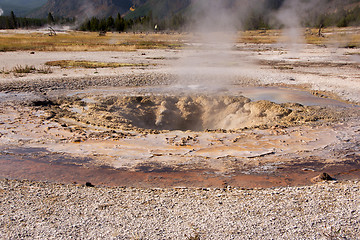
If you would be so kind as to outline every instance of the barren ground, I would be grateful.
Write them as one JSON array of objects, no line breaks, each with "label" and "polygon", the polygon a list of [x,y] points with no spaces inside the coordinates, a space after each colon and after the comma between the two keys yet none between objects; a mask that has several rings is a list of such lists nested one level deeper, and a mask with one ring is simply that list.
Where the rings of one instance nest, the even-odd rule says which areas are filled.
[{"label": "barren ground", "polygon": [[[65,182],[90,182],[96,185],[150,187],[189,186],[209,187],[230,186],[249,187],[263,187],[310,184],[310,179],[322,172],[326,172],[337,179],[358,179],[360,175],[360,114],[358,105],[360,101],[360,68],[358,48],[341,48],[334,45],[302,45],[293,50],[278,44],[250,44],[238,43],[224,56],[215,57],[196,44],[189,42],[184,49],[153,49],[122,52],[39,52],[21,51],[0,53],[0,65],[2,69],[0,84],[0,177]],[[10,70],[18,66],[32,65],[37,69],[44,69],[46,61],[67,60],[144,64],[143,66],[111,68],[69,68],[51,67],[51,72],[14,73]]]}]

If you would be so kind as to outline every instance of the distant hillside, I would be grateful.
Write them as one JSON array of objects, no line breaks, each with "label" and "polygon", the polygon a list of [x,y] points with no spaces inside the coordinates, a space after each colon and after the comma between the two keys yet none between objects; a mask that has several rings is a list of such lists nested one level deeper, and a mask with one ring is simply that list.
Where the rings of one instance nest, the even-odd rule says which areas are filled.
[{"label": "distant hillside", "polygon": [[46,0],[1,0],[0,3],[0,8],[4,11],[3,15],[9,15],[11,11],[15,11],[13,12],[18,16],[24,16],[28,14],[31,11],[42,6],[43,5],[48,1]]},{"label": "distant hillside", "polygon": [[[75,17],[80,21],[94,16],[99,18],[111,16],[116,16],[118,12],[127,19],[137,19],[140,17],[149,16],[153,19],[161,20],[170,19],[175,15],[186,15],[192,11],[188,11],[195,8],[197,1],[193,0],[48,0],[42,7],[32,12],[28,17],[46,18],[50,11],[55,17]],[[360,22],[357,9],[360,5],[360,0],[298,0],[303,2],[302,6],[307,5],[308,9],[302,11],[301,17],[304,24],[309,25],[315,25],[322,21],[327,25],[339,25],[343,26],[354,23]],[[239,18],[246,21],[246,28],[263,28],[270,27],[274,19],[270,20],[277,11],[279,9],[294,1],[286,0],[257,0],[255,1],[246,1],[247,7],[239,10]],[[38,5],[45,0],[1,0],[0,7],[3,2],[8,4],[12,3],[21,2],[26,6],[32,1],[33,6]],[[230,8],[236,5],[241,7],[245,5],[243,0],[222,0]],[[343,19],[344,24],[337,24]]]},{"label": "distant hillside", "polygon": [[123,14],[129,11],[135,1],[131,0],[48,0],[46,4],[39,9],[33,12],[28,15],[30,17],[46,17],[50,11],[54,16],[61,17],[75,17],[78,19],[84,18],[88,18],[93,16],[102,17],[111,16],[115,16],[118,12]]},{"label": "distant hillside", "polygon": [[148,0],[143,3],[144,4],[139,4],[138,6],[134,8],[134,11],[130,11],[126,14],[126,18],[128,19],[132,19],[143,16],[147,16],[147,15],[151,14],[153,18],[162,19],[168,17],[169,17],[175,14],[184,13],[190,5],[191,4],[191,0]]},{"label": "distant hillside", "polygon": [[163,18],[179,12],[189,6],[191,0],[48,0],[42,7],[28,14],[29,17],[38,17],[42,18],[47,16],[49,12],[58,17],[65,17],[88,18],[94,16],[98,17],[115,16],[119,13],[126,16],[127,19],[131,19],[139,17],[145,16],[152,12],[153,16],[157,18]]}]

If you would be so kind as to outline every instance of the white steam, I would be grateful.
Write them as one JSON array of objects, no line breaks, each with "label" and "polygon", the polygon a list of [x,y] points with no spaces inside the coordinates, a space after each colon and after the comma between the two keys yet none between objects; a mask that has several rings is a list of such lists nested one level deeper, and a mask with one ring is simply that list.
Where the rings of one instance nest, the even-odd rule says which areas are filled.
[{"label": "white steam", "polygon": [[82,14],[81,18],[85,18],[90,19],[92,17],[96,16],[97,13],[94,6],[92,2],[81,0],[83,1],[80,1],[81,6],[80,8],[81,16]]},{"label": "white steam", "polygon": [[4,12],[0,7],[0,15],[1,17]]},{"label": "white steam", "polygon": [[283,25],[283,34],[285,46],[289,49],[291,55],[297,55],[305,42],[303,24],[303,20],[310,17],[310,13],[314,14],[318,11],[320,11],[323,4],[324,0],[314,0],[310,1],[300,0],[285,0],[281,7],[275,16],[278,21]]},{"label": "white steam", "polygon": [[232,55],[231,51],[234,44],[237,32],[236,27],[237,11],[229,5],[230,1],[218,0],[192,0],[192,4],[191,19],[189,28],[193,34],[192,43],[193,51],[188,51],[186,56],[181,59],[177,68],[177,72],[179,79],[181,85],[190,85],[195,84],[200,85],[201,88],[206,87],[222,87],[229,78],[228,76],[231,71]]},{"label": "white steam", "polygon": [[301,24],[301,17],[303,10],[303,5],[302,0],[285,0],[282,6],[278,12],[276,16],[277,20],[282,24],[284,28],[282,34],[283,32],[283,40],[282,42],[289,51],[290,57],[297,57],[302,47],[301,46],[305,43],[304,34]]},{"label": "white steam", "polygon": [[74,25],[75,28],[78,28],[86,19],[89,20],[96,15],[95,7],[94,7],[93,3],[90,2],[86,0],[78,0],[77,5],[78,3],[79,9],[79,13],[76,17],[76,21]]},{"label": "white steam", "polygon": [[[253,1],[249,0],[192,0],[191,6],[192,6],[188,29],[192,32],[193,36],[191,40],[193,50],[185,52],[176,69],[179,80],[179,84],[183,86],[196,85],[200,88],[206,88],[210,87],[216,89],[226,87],[235,80],[246,75],[249,68],[248,61],[233,50],[238,34],[238,30],[241,23],[246,24],[247,19],[251,18],[253,14],[267,13],[267,6],[266,1],[262,0]],[[276,11],[269,15],[265,15],[265,18],[269,17],[276,24],[280,23],[283,27],[283,44],[289,51],[288,57],[298,57],[301,50],[305,43],[303,23],[303,19],[312,20],[306,17],[312,15],[317,16],[316,12],[322,12],[324,4],[327,0],[284,0],[280,8]]]}]

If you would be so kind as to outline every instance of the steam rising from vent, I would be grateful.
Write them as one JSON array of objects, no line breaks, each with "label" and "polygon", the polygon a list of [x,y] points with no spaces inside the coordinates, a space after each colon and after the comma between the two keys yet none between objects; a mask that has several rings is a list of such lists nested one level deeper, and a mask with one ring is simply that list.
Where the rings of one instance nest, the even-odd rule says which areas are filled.
[{"label": "steam rising from vent", "polygon": [[192,14],[195,20],[194,28],[193,30],[201,34],[205,42],[224,42],[222,35],[216,33],[223,32],[232,32],[235,30],[234,21],[236,12],[230,6],[226,1],[212,0],[193,0],[192,7]]},{"label": "steam rising from vent", "polygon": [[96,13],[96,12],[94,7],[92,3],[88,1],[82,1],[81,4],[81,12],[83,16],[81,17],[85,17],[89,19],[97,14]]},{"label": "steam rising from vent", "polygon": [[304,42],[302,28],[301,30],[300,16],[302,4],[301,4],[300,0],[286,0],[282,6],[277,16],[277,18],[284,26],[283,34],[285,35],[287,46],[291,51],[296,52],[299,50],[298,46]]},{"label": "steam rising from vent", "polygon": [[294,55],[298,53],[301,49],[301,44],[305,43],[304,34],[302,27],[302,21],[307,18],[311,17],[311,14],[317,15],[316,11],[317,12],[321,10],[321,6],[324,4],[324,0],[314,0],[310,1],[298,0],[285,0],[281,7],[276,15],[276,19],[284,26],[283,33],[285,40],[286,47],[290,49],[290,54]]},{"label": "steam rising from vent", "polygon": [[0,15],[1,17],[4,12],[0,7]]},{"label": "steam rising from vent", "polygon": [[222,88],[241,78],[245,78],[252,75],[247,72],[249,62],[248,59],[236,57],[237,52],[232,50],[236,42],[237,32],[240,29],[241,25],[246,26],[247,21],[252,18],[252,14],[265,14],[264,18],[268,18],[276,26],[283,26],[284,43],[284,47],[289,50],[290,57],[298,57],[298,53],[305,44],[303,24],[304,19],[308,19],[312,15],[316,17],[319,15],[316,13],[324,10],[322,8],[327,0],[284,0],[277,6],[273,8],[269,8],[270,0],[260,0],[256,1],[246,0],[192,0],[188,27],[193,35],[189,46],[195,50],[186,52],[179,62],[177,69],[177,74],[179,78],[179,83],[182,87],[187,86],[194,85],[200,88]]},{"label": "steam rising from vent", "polygon": [[79,7],[79,13],[76,17],[76,18],[75,28],[78,28],[85,20],[90,19],[95,16],[97,15],[96,10],[92,2],[91,1],[83,0],[77,0],[77,3]]},{"label": "steam rising from vent", "polygon": [[231,50],[234,44],[236,35],[236,10],[231,3],[233,1],[221,0],[192,0],[191,16],[191,20],[189,24],[189,28],[193,33],[193,37],[191,40],[191,47],[197,50],[191,52],[182,58],[177,69],[180,83],[182,85],[200,84],[200,87],[222,87],[227,79],[230,79],[228,75],[232,60]]}]

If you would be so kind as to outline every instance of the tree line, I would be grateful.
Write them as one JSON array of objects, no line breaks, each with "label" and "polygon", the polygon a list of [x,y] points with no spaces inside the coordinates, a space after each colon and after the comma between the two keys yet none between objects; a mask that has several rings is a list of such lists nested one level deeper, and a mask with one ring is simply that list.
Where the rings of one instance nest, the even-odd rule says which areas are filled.
[{"label": "tree line", "polygon": [[[82,22],[77,30],[86,31],[115,31],[119,32],[128,31],[160,31],[165,30],[184,31],[194,20],[186,17],[182,14],[175,14],[168,18],[160,19],[152,16],[151,10],[147,16],[140,17],[133,19],[129,19],[123,18],[119,12],[115,18],[111,16],[104,18],[93,17]],[[310,16],[303,20],[302,25],[305,27],[326,27],[335,26],[339,27],[356,26],[360,26],[360,6],[350,10],[342,10],[329,13],[317,14]],[[9,16],[0,16],[0,29],[35,28],[42,27],[46,25],[54,25],[75,24],[76,18],[68,18],[54,17],[50,12],[47,18],[41,19],[32,18],[16,17],[12,10]],[[276,24],[268,13],[257,11],[249,11],[246,17],[238,21],[242,23],[233,23],[239,25],[239,30],[252,30],[263,29],[282,28],[281,24]],[[274,5],[270,6],[276,8],[283,0],[273,0],[269,2]]]},{"label": "tree line", "polygon": [[351,10],[343,10],[345,9],[336,12],[325,14],[318,16],[317,21],[316,19],[318,25],[321,25],[325,27],[332,26],[342,27],[355,26],[359,26],[360,24],[360,7],[357,7]]},{"label": "tree line", "polygon": [[11,11],[10,16],[0,16],[0,29],[14,29],[23,28],[21,29],[37,28],[42,27],[46,25],[53,25],[57,24],[61,25],[68,24],[72,24],[75,22],[75,18],[69,18],[55,17],[50,13],[48,14],[48,18],[41,19],[35,18],[18,17],[13,13],[15,12]]},{"label": "tree line", "polygon": [[101,18],[93,17],[84,21],[80,26],[78,30],[85,31],[115,31],[119,32],[128,31],[150,31],[173,30],[181,30],[185,25],[185,17],[180,14],[176,14],[169,18],[163,19],[152,18],[152,14],[151,12],[146,16],[140,17],[133,19],[129,19],[123,18],[119,12],[115,18],[111,16],[105,18]]},{"label": "tree line", "polygon": [[[115,19],[111,16],[104,18],[93,17],[87,20],[80,26],[79,30],[86,31],[116,31],[120,32],[127,31],[160,31],[165,30],[186,31],[188,26],[192,26],[190,24],[196,20],[188,18],[181,14],[176,14],[168,18],[162,19],[153,18],[151,12],[146,16],[133,19],[124,19],[119,13]],[[303,19],[301,23],[303,27],[328,27],[335,26],[339,27],[356,26],[360,26],[360,8],[358,7],[351,10],[344,10],[328,13],[321,13],[310,15]],[[239,21],[233,24],[237,25],[239,30],[279,29],[283,27],[281,23],[275,21],[270,14],[260,11],[249,11],[246,16],[239,16]],[[273,3],[277,4],[278,2],[274,0]]]}]

